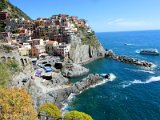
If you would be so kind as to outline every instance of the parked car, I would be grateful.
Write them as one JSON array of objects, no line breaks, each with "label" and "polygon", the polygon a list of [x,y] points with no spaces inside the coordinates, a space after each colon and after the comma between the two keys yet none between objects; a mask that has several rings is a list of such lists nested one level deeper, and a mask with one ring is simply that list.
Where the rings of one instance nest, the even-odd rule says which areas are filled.
[{"label": "parked car", "polygon": [[35,76],[40,77],[41,77],[41,75],[42,71],[38,70],[36,70],[35,75]]},{"label": "parked car", "polygon": [[50,67],[44,67],[44,70],[47,72],[52,72],[54,70]]}]

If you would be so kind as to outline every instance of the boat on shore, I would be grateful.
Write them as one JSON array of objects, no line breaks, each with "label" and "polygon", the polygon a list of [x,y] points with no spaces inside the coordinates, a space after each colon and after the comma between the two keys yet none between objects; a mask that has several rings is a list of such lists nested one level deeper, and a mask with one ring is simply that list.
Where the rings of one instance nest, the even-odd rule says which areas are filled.
[{"label": "boat on shore", "polygon": [[156,49],[143,49],[142,50],[141,49],[139,53],[141,54],[150,55],[160,55],[159,51]]}]

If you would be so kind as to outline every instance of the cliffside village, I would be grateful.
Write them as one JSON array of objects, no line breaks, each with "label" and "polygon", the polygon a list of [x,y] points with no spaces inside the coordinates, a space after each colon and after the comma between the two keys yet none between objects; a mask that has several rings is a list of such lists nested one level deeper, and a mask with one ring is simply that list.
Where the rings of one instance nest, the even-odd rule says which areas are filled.
[{"label": "cliffside village", "polygon": [[11,18],[9,13],[4,11],[0,11],[0,21],[6,23],[5,32],[1,32],[1,36],[0,36],[3,40],[5,42],[11,45],[16,46],[21,56],[39,57],[40,56],[45,54],[52,55],[56,55],[60,56],[65,57],[67,56],[71,46],[71,41],[72,37],[76,35],[77,36],[79,35],[78,31],[78,27],[87,27],[88,32],[91,32],[91,30],[86,21],[86,20],[82,19],[78,19],[78,17],[74,16],[69,16],[64,14],[54,15],[52,17],[48,18],[38,18],[35,20],[26,20],[23,18],[18,18],[20,19],[15,18]]}]

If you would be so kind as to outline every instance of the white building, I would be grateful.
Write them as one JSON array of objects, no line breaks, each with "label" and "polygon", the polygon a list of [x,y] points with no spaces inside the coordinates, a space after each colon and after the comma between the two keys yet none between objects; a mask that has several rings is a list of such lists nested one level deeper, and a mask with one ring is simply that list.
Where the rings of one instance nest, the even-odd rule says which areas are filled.
[{"label": "white building", "polygon": [[31,45],[28,43],[23,43],[23,47],[30,49],[31,49]]}]

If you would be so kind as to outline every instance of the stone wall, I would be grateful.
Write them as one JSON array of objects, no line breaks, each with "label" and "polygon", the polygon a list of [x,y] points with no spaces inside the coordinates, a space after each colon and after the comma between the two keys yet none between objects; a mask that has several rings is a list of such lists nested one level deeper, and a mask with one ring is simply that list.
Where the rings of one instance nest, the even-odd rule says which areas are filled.
[{"label": "stone wall", "polygon": [[1,61],[14,60],[18,61],[18,62],[20,66],[20,67],[24,67],[25,66],[31,62],[30,58],[27,56],[20,56],[17,50],[14,50],[8,53],[4,52],[0,52],[0,59]]}]

